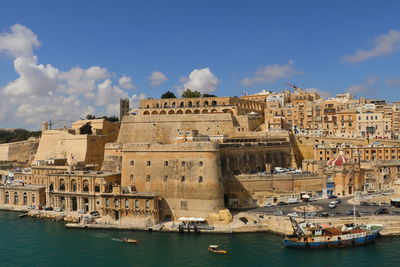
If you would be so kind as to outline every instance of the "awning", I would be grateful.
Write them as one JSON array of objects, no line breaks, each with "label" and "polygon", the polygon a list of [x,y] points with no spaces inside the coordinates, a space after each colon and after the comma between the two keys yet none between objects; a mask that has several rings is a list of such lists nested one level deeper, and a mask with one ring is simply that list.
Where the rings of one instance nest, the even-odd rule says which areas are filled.
[{"label": "awning", "polygon": [[391,198],[390,201],[393,202],[400,202],[400,198]]},{"label": "awning", "polygon": [[204,222],[205,220],[204,218],[198,217],[181,217],[180,216],[179,221],[184,221],[199,222]]}]

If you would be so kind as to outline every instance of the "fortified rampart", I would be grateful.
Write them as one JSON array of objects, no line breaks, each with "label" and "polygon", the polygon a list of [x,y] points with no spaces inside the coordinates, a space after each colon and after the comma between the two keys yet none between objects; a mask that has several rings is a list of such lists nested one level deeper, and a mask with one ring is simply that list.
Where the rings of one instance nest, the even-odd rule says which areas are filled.
[{"label": "fortified rampart", "polygon": [[208,217],[209,213],[217,212],[224,208],[223,193],[223,186],[220,168],[220,157],[218,148],[218,144],[211,142],[189,142],[191,143],[171,144],[144,143],[128,144],[123,145],[122,186],[132,186],[137,192],[155,192],[160,193],[161,199],[161,203],[160,208],[161,218],[167,218],[185,216],[199,216]]},{"label": "fortified rampart", "polygon": [[236,118],[229,113],[216,113],[214,114],[197,114],[167,115],[163,116],[157,115],[134,115],[124,116],[121,127],[120,134],[118,138],[118,143],[150,142],[173,143],[174,139],[180,131],[184,131],[197,130],[202,135],[215,135],[240,136],[245,135],[245,132],[249,132],[249,128],[256,128],[253,123],[248,123],[250,121],[260,119],[256,117],[244,120],[247,124],[242,126]]},{"label": "fortified rampart", "polygon": [[10,143],[0,144],[0,161],[15,161],[23,163],[27,163],[32,160],[35,155],[38,148],[40,139],[39,138],[37,139],[29,139],[29,140]]}]

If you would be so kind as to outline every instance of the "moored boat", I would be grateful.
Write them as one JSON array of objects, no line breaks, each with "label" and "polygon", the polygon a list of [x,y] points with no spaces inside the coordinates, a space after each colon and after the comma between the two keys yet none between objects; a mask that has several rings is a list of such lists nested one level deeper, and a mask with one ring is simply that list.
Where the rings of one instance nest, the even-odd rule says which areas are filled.
[{"label": "moored boat", "polygon": [[358,225],[354,224],[350,224],[338,226],[334,226],[315,223],[309,223],[305,222],[299,223],[291,217],[289,217],[293,228],[293,234],[285,237],[283,242],[286,247],[299,248],[320,248],[343,247],[360,246],[374,242],[378,235],[383,228],[383,226],[378,224],[362,224]]},{"label": "moored boat", "polygon": [[208,250],[210,252],[221,254],[226,254],[229,252],[226,250],[220,249],[218,245],[209,245]]}]

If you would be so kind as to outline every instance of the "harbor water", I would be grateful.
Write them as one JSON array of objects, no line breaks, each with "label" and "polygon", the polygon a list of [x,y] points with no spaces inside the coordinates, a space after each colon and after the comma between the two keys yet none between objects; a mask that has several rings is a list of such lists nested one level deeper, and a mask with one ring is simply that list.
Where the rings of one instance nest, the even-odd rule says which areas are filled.
[{"label": "harbor water", "polygon": [[[64,228],[64,223],[30,218],[18,218],[19,212],[0,211],[0,266],[242,266],[372,266],[399,266],[398,251],[400,244],[400,237],[392,237],[378,238],[375,243],[361,247],[309,250],[283,248],[281,237],[265,233],[241,234],[186,234],[131,231],[101,230],[76,230]],[[218,244],[230,252],[226,255],[209,253],[207,249],[209,244]],[[136,239],[140,241],[138,245],[119,242],[112,240],[121,237]]]}]

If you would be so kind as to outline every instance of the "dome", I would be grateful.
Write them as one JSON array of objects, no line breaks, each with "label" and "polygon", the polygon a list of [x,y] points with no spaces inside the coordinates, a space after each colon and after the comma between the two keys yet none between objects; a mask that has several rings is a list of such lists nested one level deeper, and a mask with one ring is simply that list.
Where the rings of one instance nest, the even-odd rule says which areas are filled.
[{"label": "dome", "polygon": [[350,162],[349,158],[346,157],[342,155],[339,155],[334,158],[328,161],[327,165],[330,166],[342,166],[342,165]]}]

